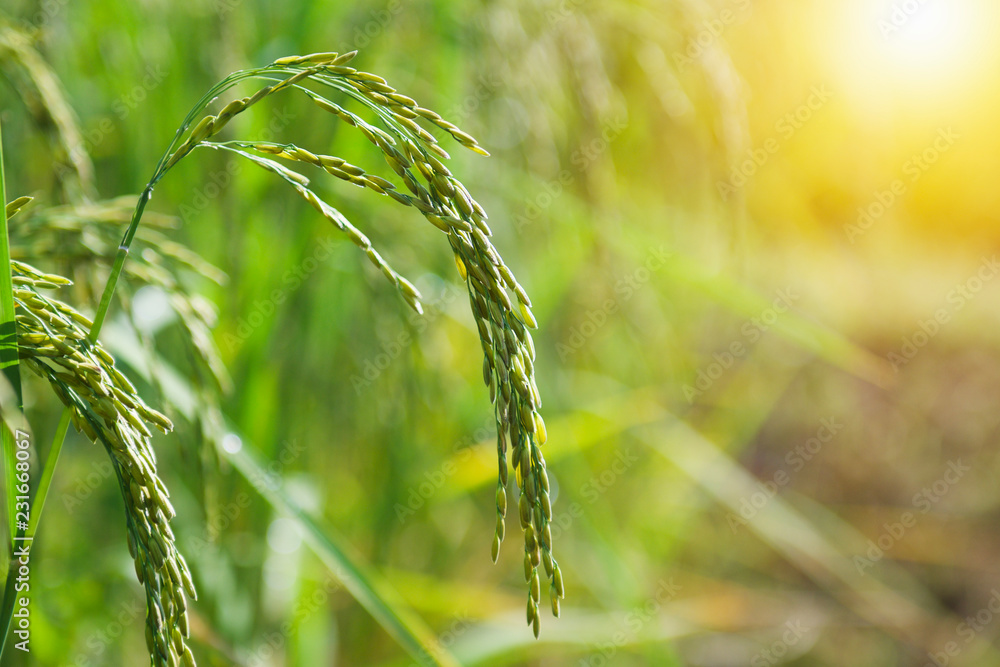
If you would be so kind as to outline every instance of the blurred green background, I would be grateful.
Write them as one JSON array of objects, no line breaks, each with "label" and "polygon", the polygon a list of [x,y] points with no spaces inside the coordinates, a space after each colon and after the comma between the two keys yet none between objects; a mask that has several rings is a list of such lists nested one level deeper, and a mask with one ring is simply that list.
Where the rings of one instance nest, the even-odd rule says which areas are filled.
[{"label": "blurred green background", "polygon": [[[496,567],[490,561],[495,466],[494,431],[476,331],[449,248],[414,212],[338,181],[317,186],[427,298],[426,316],[416,317],[354,247],[270,175],[211,152],[186,160],[159,184],[149,210],[181,218],[175,237],[227,273],[223,287],[191,274],[188,286],[219,308],[214,337],[233,380],[220,405],[231,432],[214,458],[200,442],[199,428],[173,411],[178,430],[154,441],[178,515],[173,526],[199,587],[192,641],[202,665],[416,665],[341,584],[305,538],[302,522],[269,504],[233,467],[227,454],[255,452],[291,497],[394,590],[462,665],[1000,665],[1000,552],[997,437],[1000,430],[999,187],[997,4],[985,0],[635,1],[353,2],[6,0],[7,21],[31,33],[79,118],[101,198],[139,192],[190,105],[227,73],[290,54],[361,49],[355,62],[476,136],[492,158],[454,149],[450,167],[489,212],[496,245],[532,296],[538,321],[536,374],[548,427],[556,548],[569,591],[558,621],[545,612],[539,641],[525,628],[520,538],[507,539]],[[73,432],[65,448],[35,547],[33,653],[4,657],[10,665],[145,665],[142,598],[125,545],[122,503],[101,451]],[[304,99],[273,98],[240,121],[240,136],[286,140],[381,171],[380,157]],[[0,87],[9,197],[30,194],[59,205],[51,146],[8,79]],[[179,330],[155,292],[138,291],[132,315],[148,325],[165,360],[186,375]],[[50,442],[59,407],[37,384],[28,386],[29,415],[42,443]],[[128,362],[128,321],[118,318],[105,340]],[[164,405],[153,382],[143,389],[151,406]]]}]

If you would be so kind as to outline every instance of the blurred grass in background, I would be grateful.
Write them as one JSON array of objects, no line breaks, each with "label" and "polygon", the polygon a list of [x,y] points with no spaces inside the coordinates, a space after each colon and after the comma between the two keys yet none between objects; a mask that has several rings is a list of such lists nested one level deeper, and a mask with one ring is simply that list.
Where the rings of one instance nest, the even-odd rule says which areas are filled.
[{"label": "blurred grass in background", "polygon": [[[997,489],[1000,366],[997,264],[1000,133],[995,126],[1000,49],[988,39],[1000,9],[981,1],[779,3],[767,0],[628,2],[577,1],[269,3],[252,0],[13,2],[3,8],[13,24],[32,29],[78,114],[103,198],[139,191],[190,104],[228,72],[294,53],[360,48],[359,63],[478,137],[491,159],[455,151],[452,168],[490,213],[497,244],[532,295],[540,325],[536,371],[546,414],[560,561],[568,578],[562,619],[545,618],[538,642],[524,626],[520,552],[514,540],[489,564],[496,452],[475,330],[448,250],[417,217],[340,183],[325,193],[429,299],[425,319],[413,315],[360,255],[275,180],[215,153],[186,161],[158,186],[150,209],[183,219],[176,236],[228,273],[227,285],[190,279],[221,311],[215,335],[234,383],[222,406],[235,433],[222,448],[257,452],[298,503],[342,536],[437,633],[464,665],[999,665]],[[340,585],[303,541],[301,524],[276,511],[224,459],[218,467],[201,457],[195,427],[182,421],[176,434],[156,440],[162,471],[179,513],[174,527],[200,588],[193,631],[203,665],[408,665],[413,662]],[[142,598],[125,548],[121,502],[100,450],[71,434],[35,549],[34,654],[11,665],[144,665]],[[246,135],[320,147],[366,167],[380,167],[360,136],[341,132],[305,100],[286,95],[241,120]],[[0,83],[9,191],[58,202],[50,149],[9,82]],[[37,391],[29,408],[40,442],[51,442],[57,405]],[[179,326],[168,320],[152,326],[166,351]],[[163,316],[154,293],[145,294],[149,319]]]}]

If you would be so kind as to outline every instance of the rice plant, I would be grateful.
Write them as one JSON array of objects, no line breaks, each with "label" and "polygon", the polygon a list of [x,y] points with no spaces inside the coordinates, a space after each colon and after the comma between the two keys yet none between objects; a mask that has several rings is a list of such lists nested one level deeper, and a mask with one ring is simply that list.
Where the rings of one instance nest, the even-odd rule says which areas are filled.
[{"label": "rice plant", "polygon": [[[173,426],[168,418],[147,405],[98,339],[118,291],[119,280],[156,285],[168,293],[215,389],[224,389],[229,381],[210,336],[211,308],[179,289],[167,265],[183,265],[222,281],[222,276],[187,250],[171,242],[163,218],[144,213],[158,182],[178,163],[199,149],[228,152],[278,177],[359,248],[414,310],[421,313],[421,296],[415,287],[388,264],[366,235],[314,190],[305,172],[310,167],[416,210],[446,237],[467,292],[483,352],[483,379],[489,390],[497,431],[496,525],[490,553],[496,562],[504,538],[509,468],[514,469],[518,521],[523,532],[524,574],[528,587],[526,621],[539,636],[542,572],[548,582],[552,614],[558,616],[564,588],[561,570],[552,553],[550,484],[541,448],[547,437],[534,372],[535,351],[530,330],[537,327],[528,296],[493,244],[485,210],[445,165],[449,155],[429,129],[442,130],[461,146],[481,155],[489,155],[472,136],[370,73],[348,66],[357,52],[281,57],[265,67],[236,71],[207,91],[183,120],[128,217],[122,199],[94,203],[78,197],[75,204],[35,210],[20,229],[1,239],[5,252],[63,263],[83,284],[94,284],[94,271],[115,254],[93,320],[65,302],[46,296],[46,290],[69,287],[70,279],[12,260],[10,321],[16,321],[18,358],[23,366],[46,381],[66,407],[34,504],[36,524],[68,424],[108,450],[126,507],[128,547],[146,594],[146,640],[152,665],[195,664],[189,646],[188,600],[196,598],[192,577],[168,523],[174,514],[166,487],[158,476],[149,425],[167,432]],[[361,133],[386,160],[386,176],[371,173],[341,158],[288,143],[228,139],[226,128],[232,119],[264,101],[282,94],[307,96],[329,122],[341,122]],[[61,119],[57,134],[64,138],[74,133],[71,115],[61,106],[55,93],[36,84],[47,75],[13,30],[0,33],[0,48],[15,54],[43,95],[42,106]],[[75,174],[76,192],[89,187],[89,162],[78,155],[69,163]],[[244,83],[257,85],[257,91],[224,104],[218,99]],[[154,250],[137,261],[129,256],[135,240],[143,240]],[[346,108],[348,101],[365,109],[372,121]],[[26,202],[19,198],[7,208],[8,217]],[[8,627],[10,609],[4,604],[4,628]],[[117,247],[112,239],[128,223]]]}]

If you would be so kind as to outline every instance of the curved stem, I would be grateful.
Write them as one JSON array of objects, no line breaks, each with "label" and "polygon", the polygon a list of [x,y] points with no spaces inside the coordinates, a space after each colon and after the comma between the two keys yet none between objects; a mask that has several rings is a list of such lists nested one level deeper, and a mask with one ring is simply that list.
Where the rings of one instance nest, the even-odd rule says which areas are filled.
[{"label": "curved stem", "polygon": [[[180,148],[179,141],[198,115],[222,93],[244,80],[255,78],[272,81],[284,81],[269,75],[277,74],[269,67],[235,72],[213,86],[190,110],[157,164],[152,176],[140,196],[118,249],[87,339],[91,344],[95,343],[106,319],[122,272],[145,208],[151,198],[154,187],[173,165],[167,166],[175,151]],[[41,481],[31,506],[31,520],[25,535],[33,537],[38,527],[40,518],[71,419],[72,408],[66,407],[63,412],[50,449]],[[388,115],[350,87],[342,84],[332,77],[320,76],[321,82],[348,95],[374,111],[386,124],[406,136],[408,131],[394,123]],[[4,633],[1,641],[6,642],[7,632],[0,628]],[[2,184],[2,162],[0,162],[0,184]],[[303,87],[291,84],[317,96]],[[221,144],[219,148],[233,149]],[[287,74],[289,70],[283,70],[280,74]]]},{"label": "curved stem", "polygon": [[[243,80],[257,76],[263,70],[244,70],[232,74],[215,85],[192,107],[159,160],[137,203],[130,221],[119,246],[88,336],[88,341],[92,344],[96,342],[107,316],[132,243],[139,226],[144,210],[152,195],[154,187],[169,170],[167,164],[182,137],[199,113],[220,94]],[[26,535],[33,537],[38,527],[40,518],[72,416],[72,408],[66,407],[62,413],[44,469],[41,481],[32,503],[30,523]],[[0,184],[2,184],[2,162],[0,162]],[[1,641],[7,640],[5,631]],[[19,382],[17,388],[19,394]]]},{"label": "curved stem", "polygon": [[105,320],[131,245],[146,205],[150,199],[153,189],[153,181],[151,180],[137,202],[132,218],[120,244],[97,311],[94,318],[88,337],[90,343],[95,343]]}]

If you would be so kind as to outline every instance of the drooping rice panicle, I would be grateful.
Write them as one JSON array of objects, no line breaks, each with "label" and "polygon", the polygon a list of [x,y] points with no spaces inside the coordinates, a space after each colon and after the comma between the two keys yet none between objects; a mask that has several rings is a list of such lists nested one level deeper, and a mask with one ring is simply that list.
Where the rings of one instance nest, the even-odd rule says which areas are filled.
[{"label": "drooping rice panicle", "polygon": [[186,642],[189,632],[187,597],[197,598],[189,567],[177,549],[169,523],[175,514],[167,489],[159,477],[148,424],[168,433],[173,428],[169,419],[146,405],[126,376],[115,365],[114,359],[100,344],[88,342],[89,319],[65,303],[44,296],[41,291],[70,284],[69,279],[39,271],[29,265],[12,260],[19,351],[24,365],[49,383],[64,404],[71,408],[73,424],[92,441],[102,443],[111,459],[125,503],[127,541],[138,578],[146,592],[146,641],[153,666],[194,665],[194,658]]},{"label": "drooping rice panicle", "polygon": [[[508,473],[514,467],[518,517],[523,531],[525,577],[528,584],[527,622],[538,637],[541,567],[549,581],[551,609],[556,616],[564,593],[561,570],[552,555],[550,487],[541,450],[546,438],[539,393],[534,377],[534,348],[529,329],[536,327],[529,297],[492,243],[485,210],[442,162],[450,157],[430,130],[437,128],[477,154],[487,154],[472,136],[394,89],[380,77],[346,66],[355,53],[341,55],[329,53],[283,58],[265,67],[235,72],[210,90],[185,118],[129,217],[126,207],[107,201],[35,212],[23,221],[24,236],[14,244],[28,257],[56,257],[72,236],[95,266],[116,254],[95,323],[65,304],[42,296],[38,291],[66,284],[66,280],[15,262],[14,269],[25,364],[48,381],[70,410],[76,428],[103,444],[112,458],[126,504],[129,549],[147,594],[147,643],[153,665],[194,664],[187,644],[186,594],[194,596],[193,584],[167,523],[174,514],[157,471],[146,422],[168,430],[171,422],[144,404],[101,345],[89,342],[102,323],[120,275],[165,289],[188,328],[191,339],[211,353],[210,318],[176,286],[174,269],[185,266],[211,274],[197,257],[166,239],[163,218],[147,213],[142,231],[138,224],[155,185],[171,167],[200,147],[232,152],[277,175],[360,248],[413,309],[420,310],[420,292],[386,262],[365,234],[311,188],[309,178],[286,165],[306,165],[417,210],[447,238],[468,293],[484,353],[483,372],[497,424],[499,477],[495,495],[497,521],[491,551],[495,562],[505,533]],[[341,158],[287,143],[217,139],[233,118],[267,98],[285,91],[307,95],[320,109],[363,134],[386,160],[386,176],[374,174]],[[215,115],[204,110],[234,85],[253,80],[265,83],[255,94],[229,102]],[[338,95],[364,107],[377,119],[372,123],[330,98]],[[140,261],[124,261],[134,240],[147,244]],[[116,248],[113,239],[126,222],[128,227]]]},{"label": "drooping rice panicle", "polygon": [[[559,601],[564,595],[562,573],[552,554],[551,518],[553,514],[542,447],[547,437],[540,411],[541,401],[534,375],[535,350],[529,330],[537,327],[529,297],[492,243],[486,212],[442,161],[450,157],[423,123],[442,130],[463,146],[482,155],[489,155],[471,135],[391,87],[382,77],[347,66],[355,52],[346,54],[326,53],[281,58],[266,67],[234,73],[210,91],[183,123],[152,181],[199,146],[233,152],[278,175],[357,245],[415,309],[420,310],[418,291],[387,264],[364,234],[311,188],[309,178],[276,160],[312,166],[338,179],[371,190],[402,205],[417,209],[436,228],[446,235],[467,290],[484,354],[483,376],[495,409],[499,476],[496,492],[497,519],[491,555],[495,561],[505,534],[506,490],[509,466],[514,468],[518,496],[517,511],[524,538],[524,575],[529,588],[526,620],[539,635],[540,566],[548,579],[552,612],[559,615]],[[212,140],[238,115],[260,101],[285,90],[298,90],[310,97],[317,106],[363,134],[381,153],[399,183],[365,170],[342,159],[290,143]],[[206,115],[195,121],[211,101],[239,82],[253,78],[269,82],[254,94],[229,103],[216,115]],[[376,126],[327,97],[333,92],[360,104],[377,117]]]}]

